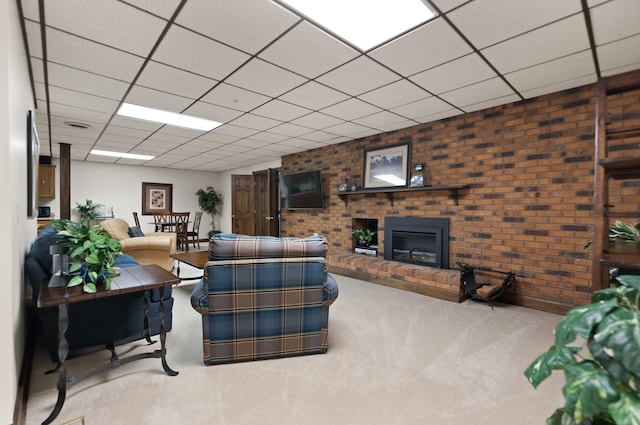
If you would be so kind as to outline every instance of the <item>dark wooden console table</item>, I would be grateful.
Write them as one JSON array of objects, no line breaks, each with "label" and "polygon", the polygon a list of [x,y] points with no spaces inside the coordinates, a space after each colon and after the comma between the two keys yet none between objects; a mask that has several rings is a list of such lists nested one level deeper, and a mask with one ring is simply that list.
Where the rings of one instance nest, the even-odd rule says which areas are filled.
[{"label": "dark wooden console table", "polygon": [[[164,326],[165,312],[163,301],[164,288],[179,283],[179,279],[173,274],[157,265],[146,265],[124,268],[120,269],[120,275],[112,279],[110,290],[100,290],[95,294],[84,293],[81,285],[73,287],[62,287],[48,288],[48,281],[44,282],[37,304],[39,308],[58,306],[58,333],[59,337],[58,350],[59,363],[58,368],[59,377],[57,386],[58,392],[57,402],[52,411],[42,424],[50,424],[60,412],[65,401],[67,389],[84,379],[106,370],[115,368],[132,361],[147,358],[160,358],[164,371],[171,376],[179,374],[167,365],[165,344],[166,336],[166,331]],[[160,288],[160,298],[159,314],[160,322],[160,349],[119,359],[113,351],[110,362],[93,368],[77,376],[68,378],[65,366],[66,358],[69,352],[69,347],[65,335],[69,324],[68,307],[70,303],[82,302],[98,298],[118,296],[123,294],[149,290],[155,288]],[[142,304],[141,308],[145,309],[145,335],[149,336],[148,322],[146,318],[146,305]]]}]

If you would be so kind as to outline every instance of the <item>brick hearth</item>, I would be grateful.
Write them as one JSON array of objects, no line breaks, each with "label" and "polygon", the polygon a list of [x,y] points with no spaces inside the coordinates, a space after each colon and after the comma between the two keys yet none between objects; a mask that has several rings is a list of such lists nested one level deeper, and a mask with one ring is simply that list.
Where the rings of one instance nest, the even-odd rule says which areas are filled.
[{"label": "brick hearth", "polygon": [[327,260],[330,272],[396,288],[402,289],[456,302],[460,302],[465,299],[464,292],[460,284],[460,274],[459,270],[440,269],[385,260],[381,257],[373,257],[359,254],[345,253],[327,254]]}]

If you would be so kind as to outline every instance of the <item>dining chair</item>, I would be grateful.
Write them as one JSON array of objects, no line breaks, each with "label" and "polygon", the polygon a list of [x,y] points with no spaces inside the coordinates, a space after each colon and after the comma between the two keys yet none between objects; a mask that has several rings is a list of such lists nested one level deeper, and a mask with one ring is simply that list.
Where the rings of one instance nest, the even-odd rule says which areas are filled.
[{"label": "dining chair", "polygon": [[197,243],[198,250],[200,248],[199,239],[199,229],[202,215],[202,211],[196,211],[195,214],[192,230],[188,232],[187,236],[190,240],[189,243],[193,244],[195,249]]},{"label": "dining chair", "polygon": [[140,228],[140,224],[138,214],[137,212],[133,212],[134,221],[136,226],[139,228]]},{"label": "dining chair", "polygon": [[169,228],[169,231],[171,231],[172,222],[171,220],[172,218],[170,213],[163,212],[161,213],[154,213],[153,216],[154,216],[155,232],[164,232],[167,227]]},{"label": "dining chair", "polygon": [[176,213],[171,213],[173,225],[175,226],[175,230],[177,237],[177,244],[178,248],[182,247],[182,249],[187,253],[189,248],[188,237],[188,227],[190,212],[174,212]]}]

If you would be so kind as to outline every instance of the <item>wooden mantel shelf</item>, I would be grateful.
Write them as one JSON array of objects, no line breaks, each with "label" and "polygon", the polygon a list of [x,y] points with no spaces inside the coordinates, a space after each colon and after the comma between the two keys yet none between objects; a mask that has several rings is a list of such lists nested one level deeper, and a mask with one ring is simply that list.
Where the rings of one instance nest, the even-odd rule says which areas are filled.
[{"label": "wooden mantel shelf", "polygon": [[459,190],[468,189],[469,185],[438,185],[434,186],[412,187],[370,189],[354,191],[338,192],[338,194],[346,205],[349,196],[376,193],[383,193],[389,200],[393,207],[394,194],[401,193],[423,191],[438,191],[449,190],[449,198],[453,199],[456,206],[458,205],[459,194]]}]

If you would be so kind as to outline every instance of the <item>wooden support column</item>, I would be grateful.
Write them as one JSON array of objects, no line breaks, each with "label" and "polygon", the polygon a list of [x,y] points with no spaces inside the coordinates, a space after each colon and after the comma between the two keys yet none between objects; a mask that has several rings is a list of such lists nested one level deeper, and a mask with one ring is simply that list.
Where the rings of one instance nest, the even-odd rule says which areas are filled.
[{"label": "wooden support column", "polygon": [[70,173],[70,144],[60,143],[60,168],[59,172],[60,176],[60,186],[59,190],[60,194],[60,218],[67,219],[71,219],[71,212],[70,189],[71,182]]}]

